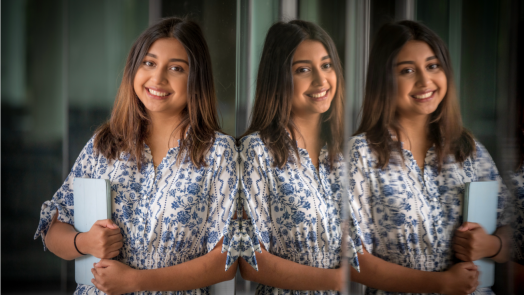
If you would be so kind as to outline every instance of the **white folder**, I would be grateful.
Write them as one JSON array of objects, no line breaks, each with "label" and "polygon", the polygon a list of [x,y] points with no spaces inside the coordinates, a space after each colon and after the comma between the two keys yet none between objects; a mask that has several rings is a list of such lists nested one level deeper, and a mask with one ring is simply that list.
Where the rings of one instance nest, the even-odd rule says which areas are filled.
[{"label": "white folder", "polygon": [[[484,182],[474,182],[466,183],[464,199],[463,217],[464,221],[477,223],[481,225],[488,234],[493,234],[496,230],[499,185],[498,181],[486,181]],[[479,279],[480,284],[479,287],[489,287],[494,284],[495,268],[495,262],[487,257],[473,262],[477,265],[480,272]]]},{"label": "white folder", "polygon": [[[74,178],[74,226],[77,231],[82,232],[87,232],[97,220],[111,219],[111,189],[110,180],[104,179]],[[84,255],[75,259],[75,281],[79,284],[94,285],[90,282],[94,277],[90,270],[93,268],[93,263],[97,263],[101,260],[91,255]]]}]

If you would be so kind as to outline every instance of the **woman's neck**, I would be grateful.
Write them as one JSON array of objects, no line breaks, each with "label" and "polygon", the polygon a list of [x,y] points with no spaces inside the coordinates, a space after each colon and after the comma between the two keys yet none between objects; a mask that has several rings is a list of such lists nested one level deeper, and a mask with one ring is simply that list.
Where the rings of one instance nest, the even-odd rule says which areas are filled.
[{"label": "woman's neck", "polygon": [[317,149],[320,143],[320,133],[321,129],[320,118],[320,114],[317,114],[305,117],[293,116],[293,122],[298,132],[297,136],[297,142],[299,147],[308,149],[311,148]]},{"label": "woman's neck", "polygon": [[170,148],[178,146],[178,140],[180,136],[180,130],[174,131],[183,119],[181,113],[177,114],[168,115],[158,114],[150,115],[151,124],[150,124],[146,141],[147,141],[148,145],[152,145],[156,146],[163,145]]},{"label": "woman's neck", "polygon": [[429,120],[429,116],[415,116],[417,117],[399,118],[399,123],[401,128],[398,140],[403,141],[403,148],[412,152],[413,156],[422,172],[424,169],[425,157],[432,144],[429,138],[429,130],[428,126]]},{"label": "woman's neck", "polygon": [[399,125],[403,128],[400,132],[400,140],[407,144],[408,141],[416,141],[427,140],[428,136],[428,120],[429,120],[428,116],[419,116],[415,117],[411,117],[407,118],[403,117],[398,118]]}]

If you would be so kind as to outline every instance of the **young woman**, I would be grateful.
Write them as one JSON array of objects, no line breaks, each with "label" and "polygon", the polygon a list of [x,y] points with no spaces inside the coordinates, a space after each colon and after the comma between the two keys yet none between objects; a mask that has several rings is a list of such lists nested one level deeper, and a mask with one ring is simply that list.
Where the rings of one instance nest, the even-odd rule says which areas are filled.
[{"label": "young woman", "polygon": [[[35,237],[42,235],[44,246],[61,258],[70,260],[85,254],[90,254],[103,259],[92,269],[94,286],[78,285],[75,294],[99,294],[98,290],[111,294],[131,293],[142,294],[208,294],[206,286],[235,277],[236,265],[225,272],[226,254],[221,254],[222,238],[228,226],[237,189],[237,156],[234,139],[219,132],[210,56],[200,28],[193,22],[177,18],[168,18],[147,29],[134,44],[127,59],[123,77],[110,120],[99,128],[80,154],[65,182],[52,199],[43,204],[40,224]],[[77,233],[74,228],[73,181],[74,177],[110,179],[112,192],[112,219],[97,221],[87,233]],[[177,290],[181,292],[156,292]]]},{"label": "young woman", "polygon": [[[295,20],[288,23],[278,22],[268,30],[259,67],[252,122],[246,133],[239,141],[241,197],[248,220],[243,222],[246,233],[253,233],[254,248],[258,248],[258,242],[262,246],[261,253],[250,253],[256,257],[243,256],[239,263],[242,276],[247,280],[258,282],[257,294],[317,294],[321,289],[323,294],[335,294],[343,285],[341,264],[342,230],[342,181],[346,179],[342,169],[343,108],[344,88],[341,64],[333,42],[324,30],[312,23]],[[349,248],[354,258],[358,249],[349,238]],[[352,236],[357,237],[357,228],[352,226]],[[353,267],[358,267],[357,259],[352,259]],[[248,264],[256,265],[259,271]]]},{"label": "young woman", "polygon": [[[348,171],[350,179],[351,204],[362,231],[361,237],[366,254],[359,257],[361,273],[352,272],[352,279],[368,285],[366,294],[384,294],[390,292],[464,294],[491,294],[490,288],[477,289],[478,271],[471,261],[486,257],[501,263],[508,258],[507,239],[503,225],[509,221],[502,211],[505,199],[505,190],[493,161],[486,150],[462,125],[454,84],[449,53],[443,41],[427,27],[411,20],[396,23],[384,25],[377,34],[370,56],[361,123],[354,137],[349,140]],[[496,180],[500,182],[498,228],[494,235],[488,234],[479,224],[462,222],[462,202],[465,182]]]}]

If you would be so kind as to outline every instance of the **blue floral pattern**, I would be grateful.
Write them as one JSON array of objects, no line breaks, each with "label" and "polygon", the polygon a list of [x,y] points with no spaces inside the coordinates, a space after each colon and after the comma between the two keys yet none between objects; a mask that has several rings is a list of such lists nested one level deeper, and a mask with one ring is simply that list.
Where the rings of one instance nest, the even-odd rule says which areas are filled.
[{"label": "blue floral pattern", "polygon": [[[305,149],[299,149],[300,158],[286,163],[282,169],[275,167],[273,157],[256,132],[241,139],[239,147],[240,165],[240,197],[251,223],[246,225],[246,231],[253,236],[252,243],[257,244],[259,240],[267,251],[275,255],[300,264],[321,268],[338,268],[341,261],[343,192],[341,180],[346,179],[342,157],[337,160],[334,167],[330,170],[327,147],[322,148],[319,158],[319,172],[313,165]],[[351,232],[348,245],[350,249],[350,260],[353,266],[358,269],[357,250],[362,253],[357,224],[349,225]],[[259,284],[256,294],[337,294],[337,291],[299,291],[285,290]]]},{"label": "blue floral pattern", "polygon": [[514,244],[514,249],[513,256],[514,260],[521,264],[524,264],[524,165],[516,172],[511,175],[511,186],[514,193],[516,203],[515,214],[514,230],[513,234]]},{"label": "blue floral pattern", "polygon": [[[425,160],[423,173],[419,168],[410,151],[403,149],[404,162],[400,164],[390,164],[384,169],[376,168],[377,159],[368,144],[364,133],[350,139],[348,146],[348,170],[350,182],[351,203],[362,231],[362,240],[367,250],[372,254],[382,259],[402,266],[425,271],[443,271],[453,265],[452,239],[454,231],[462,224],[462,201],[466,182],[493,180],[498,180],[500,184],[498,210],[497,227],[509,223],[509,217],[503,210],[507,203],[507,191],[502,182],[494,163],[486,150],[480,143],[476,142],[476,155],[468,157],[462,164],[454,162],[451,156],[445,162],[439,174],[437,170],[437,159],[433,147],[428,151]],[[366,294],[395,294],[367,287]],[[489,288],[477,289],[476,294],[493,294]]]},{"label": "blue floral pattern", "polygon": [[[85,146],[64,183],[50,201],[46,201],[42,206],[40,221],[35,237],[42,236],[45,250],[45,237],[51,221],[58,210],[58,221],[74,225],[73,180],[76,177],[107,179],[111,180],[112,200],[112,220],[120,227],[124,240],[124,245],[115,259],[137,269],[161,268],[183,263],[206,254],[214,248],[227,231],[233,212],[235,200],[238,193],[238,177],[237,152],[234,138],[216,132],[215,141],[205,157],[207,167],[197,167],[186,157],[177,158],[179,147],[170,149],[155,171],[149,147],[145,146],[144,158],[145,162],[140,170],[134,161],[128,161],[129,155],[122,153],[120,160],[110,161],[93,149],[93,137]],[[171,292],[140,292],[135,294],[209,294],[208,287],[194,290]],[[92,286],[78,285],[75,294],[104,294]]]}]

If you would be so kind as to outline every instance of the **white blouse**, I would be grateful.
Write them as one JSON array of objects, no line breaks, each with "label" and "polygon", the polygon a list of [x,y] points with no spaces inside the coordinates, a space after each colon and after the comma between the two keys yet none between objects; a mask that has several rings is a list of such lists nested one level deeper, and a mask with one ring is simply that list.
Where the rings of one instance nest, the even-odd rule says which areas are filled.
[{"label": "white blouse", "polygon": [[[335,268],[340,267],[342,240],[343,181],[347,180],[341,156],[335,163],[334,167],[330,170],[327,146],[322,149],[319,158],[319,170],[317,171],[305,149],[299,149],[300,159],[287,162],[282,169],[275,167],[273,156],[263,142],[258,132],[241,138],[239,147],[240,163],[241,202],[251,221],[246,224],[246,232],[252,234],[252,243],[256,246],[259,240],[269,253],[300,264],[321,268]],[[350,252],[350,260],[353,266],[358,269],[357,251],[362,253],[357,224],[351,223],[348,247]],[[296,291],[280,289],[260,284],[257,288],[257,294],[337,294],[337,291]],[[257,264],[253,257],[251,264]],[[244,245],[243,249],[253,249]],[[352,242],[357,239],[357,243]]]},{"label": "white blouse", "polygon": [[[494,163],[486,150],[480,143],[476,142],[476,155],[468,157],[462,164],[454,162],[451,156],[444,162],[441,172],[437,172],[437,158],[433,147],[428,151],[425,158],[423,173],[419,168],[410,151],[403,149],[404,161],[400,164],[390,164],[384,169],[376,168],[378,159],[369,146],[364,133],[351,138],[349,142],[348,169],[350,182],[351,204],[362,231],[362,241],[369,252],[382,259],[402,266],[425,271],[444,271],[455,263],[452,242],[454,232],[462,223],[462,202],[466,182],[496,180],[500,182],[497,223],[497,227],[509,223],[509,214],[504,214],[503,209],[506,204],[507,192],[502,182]],[[374,289],[368,287],[365,294],[398,294]],[[493,294],[489,288],[477,289],[476,294]]]},{"label": "white blouse", "polygon": [[[64,183],[50,201],[46,201],[42,206],[40,221],[35,237],[41,236],[45,247],[45,238],[51,222],[58,210],[58,221],[74,225],[73,181],[75,177],[102,179],[111,180],[112,206],[112,220],[120,227],[124,242],[119,254],[115,259],[136,269],[151,269],[167,267],[183,263],[206,254],[211,251],[227,232],[238,188],[237,154],[234,138],[216,132],[215,142],[205,156],[206,167],[195,167],[188,157],[183,157],[178,161],[179,148],[171,148],[155,171],[151,151],[146,144],[143,156],[145,160],[141,169],[123,153],[120,160],[110,161],[93,149],[93,138],[89,141],[80,154]],[[208,287],[194,290],[171,292],[139,292],[134,294],[209,294]],[[92,286],[79,284],[74,294],[104,294]]]}]

